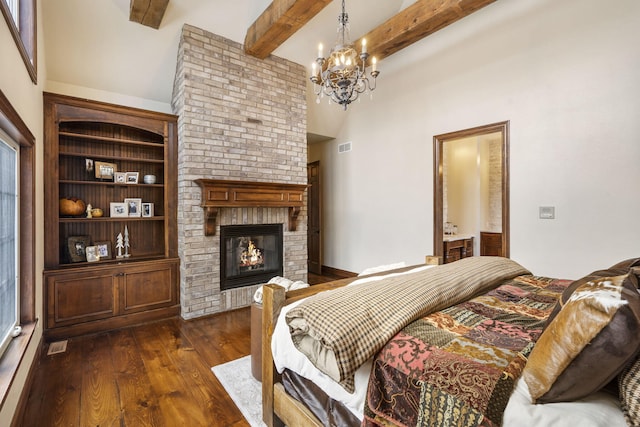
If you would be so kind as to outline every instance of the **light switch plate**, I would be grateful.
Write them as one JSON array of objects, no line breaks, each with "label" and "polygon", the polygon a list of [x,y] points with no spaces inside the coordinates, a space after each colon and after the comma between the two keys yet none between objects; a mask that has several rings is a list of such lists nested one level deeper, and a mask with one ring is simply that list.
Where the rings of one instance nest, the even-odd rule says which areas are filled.
[{"label": "light switch plate", "polygon": [[539,218],[542,219],[555,219],[555,207],[551,206],[540,206],[539,209]]}]

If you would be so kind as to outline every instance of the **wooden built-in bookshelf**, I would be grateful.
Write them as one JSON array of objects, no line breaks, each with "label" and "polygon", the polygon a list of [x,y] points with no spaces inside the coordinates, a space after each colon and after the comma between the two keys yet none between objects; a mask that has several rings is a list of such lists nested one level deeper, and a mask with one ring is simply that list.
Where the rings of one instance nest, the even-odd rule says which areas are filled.
[{"label": "wooden built-in bookshelf", "polygon": [[[177,153],[176,116],[66,96],[44,93],[44,126],[45,144],[44,157],[45,191],[44,210],[45,236],[44,275],[46,318],[46,335],[53,338],[93,332],[175,315],[179,311],[177,237]],[[153,214],[145,216],[111,216],[111,203],[124,203],[125,199],[134,199],[153,207]],[[89,217],[85,212],[75,216],[64,216],[60,211],[60,198],[81,199],[84,203],[103,210],[102,217]],[[95,169],[100,163],[113,165],[116,172],[132,172],[138,175],[137,182],[117,180],[115,176],[97,176]],[[109,254],[95,261],[93,257],[85,257],[86,246],[97,246],[103,250],[108,246]],[[144,175],[154,175],[155,183],[144,183]],[[118,235],[122,236],[124,248],[117,249]],[[83,242],[75,252],[73,243],[79,240]]]}]

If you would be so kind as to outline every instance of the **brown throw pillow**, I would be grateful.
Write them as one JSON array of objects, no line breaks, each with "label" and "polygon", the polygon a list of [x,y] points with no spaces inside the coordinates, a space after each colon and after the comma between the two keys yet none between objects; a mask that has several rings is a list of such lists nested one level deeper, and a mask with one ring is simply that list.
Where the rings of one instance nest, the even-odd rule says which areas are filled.
[{"label": "brown throw pillow", "polygon": [[640,258],[632,258],[617,263],[607,269],[599,270],[593,272],[588,275],[573,282],[570,286],[566,288],[561,297],[549,316],[545,325],[545,329],[555,317],[577,287],[587,282],[600,278],[624,275],[632,271],[637,275],[640,274]]},{"label": "brown throw pillow", "polygon": [[636,267],[640,266],[640,258],[631,258],[626,260],[625,260],[618,263],[609,268],[614,269],[623,269],[628,270],[634,267]]},{"label": "brown throw pillow", "polygon": [[600,389],[613,379],[637,353],[640,348],[640,295],[637,290],[637,278],[633,273],[619,276],[599,278],[581,283],[570,296],[540,337],[529,357],[523,376],[528,386],[533,402],[540,403],[571,401],[584,397]]},{"label": "brown throw pillow", "polygon": [[640,426],[640,359],[636,359],[635,362],[630,363],[624,368],[623,372],[619,375],[618,382],[620,393],[620,397],[623,413],[629,426]]}]

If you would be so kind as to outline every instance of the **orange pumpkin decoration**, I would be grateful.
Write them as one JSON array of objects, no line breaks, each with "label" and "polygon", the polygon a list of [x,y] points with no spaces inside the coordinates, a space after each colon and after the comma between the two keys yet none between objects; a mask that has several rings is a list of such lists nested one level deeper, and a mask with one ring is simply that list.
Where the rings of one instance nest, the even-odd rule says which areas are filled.
[{"label": "orange pumpkin decoration", "polygon": [[59,203],[59,210],[61,215],[66,216],[79,216],[84,214],[86,209],[86,205],[84,201],[74,197],[69,198],[60,198]]}]

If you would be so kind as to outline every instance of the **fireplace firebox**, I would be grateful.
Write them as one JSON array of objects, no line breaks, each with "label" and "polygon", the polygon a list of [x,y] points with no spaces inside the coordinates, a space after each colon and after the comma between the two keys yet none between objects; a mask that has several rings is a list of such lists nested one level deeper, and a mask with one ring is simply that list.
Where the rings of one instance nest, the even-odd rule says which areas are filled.
[{"label": "fireplace firebox", "polygon": [[225,290],[258,284],[265,283],[274,276],[281,276],[283,272],[283,237],[282,224],[271,224],[255,225],[232,225],[220,227],[221,253],[221,271],[220,284],[221,290]]}]

